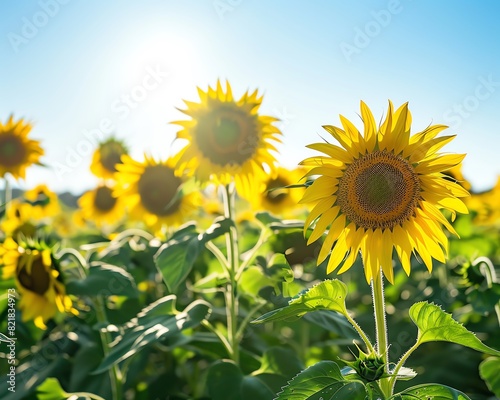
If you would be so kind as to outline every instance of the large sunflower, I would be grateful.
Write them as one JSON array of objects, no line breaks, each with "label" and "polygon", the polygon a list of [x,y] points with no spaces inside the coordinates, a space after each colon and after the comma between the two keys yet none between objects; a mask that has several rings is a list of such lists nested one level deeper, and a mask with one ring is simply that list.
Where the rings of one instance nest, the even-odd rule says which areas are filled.
[{"label": "large sunflower", "polygon": [[113,186],[102,183],[95,188],[83,194],[78,201],[78,204],[80,208],[80,215],[83,220],[88,221],[93,221],[96,226],[100,227],[107,224],[114,224],[121,220],[124,216],[125,207],[123,199],[119,198],[113,196]]},{"label": "large sunflower", "polygon": [[0,264],[2,268],[2,279],[15,278],[20,299],[19,307],[22,312],[22,321],[34,320],[35,325],[42,329],[46,329],[45,323],[56,315],[57,311],[77,313],[72,307],[72,301],[66,294],[65,287],[62,280],[58,264],[49,247],[42,243],[16,241],[11,238],[7,238],[4,243],[0,245]]},{"label": "large sunflower", "polygon": [[26,168],[39,161],[39,158],[45,153],[40,146],[38,141],[27,138],[32,128],[29,123],[25,123],[23,119],[15,122],[12,115],[5,125],[0,122],[0,177],[4,177],[8,172],[16,179],[25,178]]},{"label": "large sunflower", "polygon": [[116,166],[121,163],[121,155],[128,154],[128,150],[123,142],[112,137],[100,143],[98,147],[93,154],[91,166],[90,165],[91,172],[99,178],[110,179],[114,179],[114,173],[117,171]]},{"label": "large sunflower", "polygon": [[307,190],[301,202],[316,204],[304,223],[306,229],[317,221],[308,243],[314,242],[322,236],[328,226],[330,227],[318,257],[318,264],[324,261],[331,251],[326,272],[331,273],[343,262],[339,274],[349,269],[361,250],[367,282],[378,276],[381,267],[389,282],[393,282],[392,254],[395,249],[405,272],[410,275],[410,257],[412,253],[418,253],[430,272],[433,258],[444,263],[449,241],[442,229],[442,224],[452,233],[457,234],[439,209],[447,209],[454,215],[456,211],[467,214],[467,208],[458,197],[468,196],[468,192],[458,184],[446,178],[443,172],[461,163],[465,155],[443,154],[436,153],[455,136],[436,137],[446,126],[434,125],[410,137],[411,116],[406,102],[394,112],[391,101],[385,121],[377,128],[374,117],[368,107],[361,101],[361,116],[364,123],[363,136],[350,121],[340,115],[343,129],[332,126],[323,126],[341,146],[328,143],[318,143],[307,146],[327,155],[305,159],[302,164],[314,167],[307,175],[320,175]]},{"label": "large sunflower", "polygon": [[198,192],[182,193],[181,187],[183,183],[182,179],[175,175],[173,159],[157,162],[151,157],[145,156],[145,160],[141,163],[126,155],[122,157],[123,164],[118,165],[118,171],[115,175],[117,182],[117,186],[114,192],[115,197],[123,198],[128,208],[131,218],[138,221],[144,221],[146,225],[155,231],[159,230],[163,225],[172,226],[177,226],[186,222],[186,217],[200,205],[200,196]]},{"label": "large sunflower", "polygon": [[216,89],[209,87],[206,92],[198,88],[200,103],[185,101],[188,110],[182,110],[191,120],[172,122],[183,127],[177,134],[177,138],[185,139],[189,142],[180,152],[176,166],[181,172],[185,171],[190,176],[194,175],[198,180],[205,182],[211,179],[218,183],[227,184],[234,180],[239,194],[249,193],[257,188],[256,183],[263,181],[269,171],[274,168],[275,160],[273,153],[276,149],[273,142],[280,142],[281,131],[272,123],[278,120],[274,117],[258,115],[258,111],[262,101],[262,96],[258,96],[257,89],[251,94],[247,91],[237,102],[233,97],[229,81],[224,92],[219,80]]}]

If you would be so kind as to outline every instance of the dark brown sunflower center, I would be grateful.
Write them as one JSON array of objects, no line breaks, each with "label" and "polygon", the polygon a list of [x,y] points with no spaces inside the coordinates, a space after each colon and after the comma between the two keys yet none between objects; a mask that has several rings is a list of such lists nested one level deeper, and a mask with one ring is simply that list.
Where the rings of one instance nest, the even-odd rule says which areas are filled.
[{"label": "dark brown sunflower center", "polygon": [[126,150],[121,143],[117,142],[109,142],[102,145],[100,149],[100,157],[102,166],[107,170],[111,172],[116,172],[116,164],[121,164],[121,156],[127,153]]},{"label": "dark brown sunflower center", "polygon": [[290,184],[281,178],[278,178],[270,180],[267,185],[266,197],[267,201],[274,204],[278,204],[285,200],[288,194],[288,190],[284,187]]},{"label": "dark brown sunflower center", "polygon": [[4,134],[0,136],[0,164],[9,167],[18,166],[24,162],[26,154],[26,149],[22,140],[18,137],[12,134]]},{"label": "dark brown sunflower center", "polygon": [[378,151],[361,157],[346,167],[343,177],[339,179],[338,202],[342,212],[357,225],[366,229],[390,229],[408,219],[414,212],[418,204],[420,189],[419,179],[412,166],[406,159],[384,151]]},{"label": "dark brown sunflower center", "polygon": [[174,175],[174,170],[164,165],[148,166],[138,181],[138,191],[140,195],[142,205],[151,213],[160,216],[168,215],[173,213],[180,207],[180,200],[174,200],[178,189],[182,182],[179,178]]},{"label": "dark brown sunflower center", "polygon": [[107,212],[111,210],[115,206],[117,199],[112,196],[112,190],[106,186],[102,186],[98,188],[97,187],[94,199],[94,207],[98,210],[102,212]]},{"label": "dark brown sunflower center", "polygon": [[[50,277],[49,273],[46,268],[43,264],[42,259],[40,253],[34,257],[30,273],[28,272],[26,266],[23,266],[18,273],[17,279],[23,287],[37,294],[42,296],[46,293],[49,288],[50,284]],[[30,257],[26,254],[21,257]]]},{"label": "dark brown sunflower center", "polygon": [[237,109],[228,107],[224,107],[215,110],[199,118],[195,133],[196,142],[202,154],[213,163],[224,166],[230,164],[242,165],[243,163],[254,155],[259,141],[259,134],[257,130],[256,118],[247,112]]}]

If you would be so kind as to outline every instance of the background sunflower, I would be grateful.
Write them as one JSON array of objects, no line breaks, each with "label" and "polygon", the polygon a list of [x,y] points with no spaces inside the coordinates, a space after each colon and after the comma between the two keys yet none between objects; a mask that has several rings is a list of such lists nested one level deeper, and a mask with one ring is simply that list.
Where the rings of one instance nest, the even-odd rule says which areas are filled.
[{"label": "background sunflower", "polygon": [[190,214],[196,210],[201,202],[201,195],[196,191],[185,193],[181,192],[183,180],[175,175],[173,158],[162,161],[156,161],[147,155],[142,163],[134,160],[128,156],[122,156],[123,165],[118,165],[118,171],[115,176],[117,181],[117,185],[114,191],[114,197],[123,198],[131,218],[137,221],[144,221],[146,225],[156,232],[164,225],[169,226],[178,226],[186,222]]},{"label": "background sunflower", "polygon": [[5,125],[0,122],[0,177],[4,177],[6,173],[10,173],[15,179],[25,178],[26,168],[35,163],[39,163],[39,158],[45,153],[40,146],[38,141],[27,138],[32,128],[29,123],[25,123],[23,119],[15,121],[11,115]]},{"label": "background sunflower", "polygon": [[274,175],[268,175],[266,180],[264,181],[263,190],[259,195],[252,196],[247,200],[251,203],[254,210],[267,210],[276,215],[288,218],[296,216],[305,210],[298,204],[304,193],[304,187],[288,188],[285,186],[296,185],[306,173],[306,169],[301,167],[291,170],[282,167],[278,167]]},{"label": "background sunflower", "polygon": [[98,228],[106,224],[115,224],[124,218],[125,207],[122,199],[113,196],[113,186],[109,185],[105,183],[101,183],[95,188],[83,194],[78,201],[78,204],[80,208],[80,217],[84,220],[93,221]]},{"label": "background sunflower", "polygon": [[15,278],[17,287],[20,297],[19,308],[22,312],[22,321],[33,320],[36,326],[42,329],[46,329],[45,323],[56,315],[57,311],[62,312],[77,312],[72,307],[72,301],[67,295],[58,264],[53,255],[52,251],[46,244],[32,241],[16,241],[11,238],[7,238],[4,243],[0,245],[0,263],[2,267],[2,279]]},{"label": "background sunflower", "polygon": [[198,88],[200,103],[185,101],[187,109],[181,111],[190,117],[190,120],[172,122],[183,127],[177,134],[177,138],[186,139],[189,143],[179,152],[176,166],[181,173],[185,172],[203,182],[211,180],[225,185],[234,180],[238,193],[248,195],[259,188],[259,183],[266,179],[266,175],[274,169],[275,159],[272,153],[277,151],[274,142],[280,142],[281,131],[273,124],[277,119],[273,117],[259,115],[258,111],[262,101],[262,96],[258,96],[257,90],[250,94],[247,90],[239,100],[234,100],[230,84],[226,81],[226,91],[222,87],[219,80],[215,90],[209,86],[206,92]]},{"label": "background sunflower", "polygon": [[28,201],[31,206],[32,217],[36,220],[54,216],[61,212],[61,209],[58,198],[56,193],[52,192],[45,184],[40,184],[24,193],[24,198]]},{"label": "background sunflower", "polygon": [[361,250],[367,283],[379,275],[380,267],[390,282],[394,280],[392,258],[394,248],[405,272],[410,274],[410,256],[414,252],[419,254],[430,272],[432,268],[432,258],[444,263],[449,241],[441,228],[442,224],[452,233],[457,233],[439,210],[446,209],[452,212],[468,213],[467,207],[459,198],[468,196],[468,192],[455,182],[448,179],[443,172],[460,164],[465,155],[442,155],[437,152],[455,136],[436,137],[446,126],[434,125],[410,137],[411,116],[406,102],[394,112],[391,101],[384,121],[378,129],[370,109],[361,101],[361,116],[364,123],[364,135],[360,133],[350,121],[340,115],[342,127],[323,126],[341,146],[328,143],[318,143],[307,146],[327,155],[305,159],[302,164],[313,167],[308,175],[320,175],[307,190],[301,202],[315,204],[305,223],[305,230],[317,221],[308,243],[318,240],[330,225],[329,230],[318,257],[318,264],[324,261],[331,251],[327,269],[329,274],[342,264],[339,274],[350,268]]},{"label": "background sunflower", "polygon": [[121,163],[121,156],[127,154],[128,154],[128,149],[123,142],[113,137],[112,137],[100,143],[98,147],[93,154],[90,170],[95,175],[100,178],[107,179],[114,179],[114,174],[117,170],[116,165]]}]

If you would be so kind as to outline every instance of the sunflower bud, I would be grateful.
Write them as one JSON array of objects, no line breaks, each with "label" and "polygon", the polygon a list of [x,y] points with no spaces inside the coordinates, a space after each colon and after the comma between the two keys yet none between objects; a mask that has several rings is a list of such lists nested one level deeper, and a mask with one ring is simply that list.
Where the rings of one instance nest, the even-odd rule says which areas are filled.
[{"label": "sunflower bud", "polygon": [[385,371],[385,363],[381,357],[375,353],[365,354],[358,346],[359,357],[355,357],[355,361],[347,361],[343,360],[347,365],[354,369],[361,378],[369,382],[372,382],[384,377]]}]

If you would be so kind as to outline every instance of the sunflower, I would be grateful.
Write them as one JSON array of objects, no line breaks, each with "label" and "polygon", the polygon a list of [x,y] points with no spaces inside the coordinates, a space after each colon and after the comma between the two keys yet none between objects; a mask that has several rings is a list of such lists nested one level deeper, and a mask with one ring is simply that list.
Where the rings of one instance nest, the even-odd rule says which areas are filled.
[{"label": "sunflower", "polygon": [[267,210],[274,214],[289,217],[293,216],[298,210],[297,206],[304,193],[304,189],[300,187],[296,188],[287,188],[287,186],[296,184],[305,174],[307,170],[300,168],[289,170],[282,167],[278,167],[275,175],[269,175],[264,183],[264,190],[258,195],[248,199],[251,203],[253,208],[257,210]]},{"label": "sunflower", "polygon": [[48,217],[52,217],[56,215],[61,211],[58,199],[57,194],[53,192],[44,184],[40,184],[34,188],[25,192],[24,197],[27,202],[32,205],[32,213],[31,215],[33,219],[42,219]]},{"label": "sunflower", "polygon": [[6,209],[5,218],[0,221],[0,229],[5,235],[14,237],[15,238],[21,235],[25,237],[34,237],[37,230],[37,224],[33,221],[32,217],[34,214],[33,207],[29,203],[25,203],[18,198],[11,201]]},{"label": "sunflower", "polygon": [[180,110],[189,116],[190,120],[172,122],[183,127],[177,134],[177,138],[186,139],[189,143],[179,152],[176,167],[180,173],[185,172],[190,176],[195,176],[200,182],[206,182],[213,178],[216,183],[227,184],[234,180],[237,190],[241,194],[249,194],[254,190],[258,190],[259,184],[274,167],[275,159],[272,153],[277,151],[273,142],[280,142],[281,131],[272,123],[279,120],[273,117],[259,115],[258,111],[263,98],[258,96],[257,89],[251,94],[247,91],[237,102],[233,97],[229,82],[226,82],[226,91],[218,80],[216,90],[209,87],[206,92],[198,88],[200,103],[185,101],[188,110]]},{"label": "sunflower", "polygon": [[102,183],[95,188],[83,194],[78,201],[78,204],[80,208],[80,217],[85,221],[93,221],[97,227],[100,227],[107,224],[115,224],[123,218],[125,209],[123,200],[113,196],[113,186]]},{"label": "sunflower", "polygon": [[93,174],[100,178],[107,179],[114,179],[114,173],[117,171],[116,166],[121,163],[121,156],[129,153],[128,150],[123,142],[112,137],[98,144],[100,145],[95,151],[92,158],[92,162],[90,168]]},{"label": "sunflower", "polygon": [[119,198],[123,197],[132,219],[139,221],[144,221],[146,225],[155,231],[160,230],[163,225],[176,226],[186,222],[186,217],[192,212],[197,209],[201,202],[199,193],[195,191],[183,193],[183,180],[175,175],[173,158],[157,162],[151,157],[145,156],[145,160],[141,163],[126,155],[122,157],[123,164],[117,166],[118,171],[115,175],[117,182],[117,186],[113,194]]},{"label": "sunflower", "polygon": [[0,121],[0,177],[4,177],[8,172],[16,179],[25,178],[26,168],[35,163],[39,163],[39,158],[45,153],[40,146],[38,141],[34,140],[28,139],[28,135],[33,127],[29,123],[25,123],[23,119],[15,122],[12,115],[4,126]]},{"label": "sunflower", "polygon": [[500,225],[500,177],[499,177],[494,187],[487,191],[480,193],[473,193],[470,198],[468,198],[466,203],[469,209],[475,213],[474,220],[473,220],[475,224],[483,226],[491,226]]},{"label": "sunflower", "polygon": [[323,126],[342,146],[326,143],[318,143],[307,146],[327,155],[309,158],[303,161],[304,165],[314,167],[307,175],[319,176],[306,190],[301,202],[315,204],[305,222],[305,230],[317,221],[307,243],[315,242],[330,227],[318,257],[318,264],[324,261],[331,251],[327,269],[329,274],[342,264],[339,274],[350,268],[361,251],[367,282],[378,276],[381,267],[388,281],[393,282],[392,254],[395,249],[405,272],[410,275],[410,255],[417,252],[430,272],[432,268],[432,258],[444,263],[447,254],[448,240],[441,226],[456,235],[455,231],[439,209],[449,210],[454,217],[456,212],[467,213],[467,206],[458,198],[468,196],[468,192],[458,184],[446,178],[443,172],[460,164],[466,154],[444,154],[436,153],[456,136],[435,137],[447,126],[434,125],[410,137],[411,116],[406,102],[394,112],[391,101],[385,121],[377,129],[373,115],[367,106],[361,101],[361,116],[364,123],[363,136],[350,121],[340,115],[343,129],[332,126]]},{"label": "sunflower", "polygon": [[54,257],[51,249],[44,243],[16,241],[11,238],[7,238],[4,243],[0,245],[0,263],[2,267],[2,279],[15,278],[20,298],[19,307],[22,312],[23,321],[34,320],[35,325],[42,329],[46,329],[45,323],[56,315],[57,311],[77,313],[72,307],[72,301],[66,294],[65,287],[62,279],[57,261]]}]

